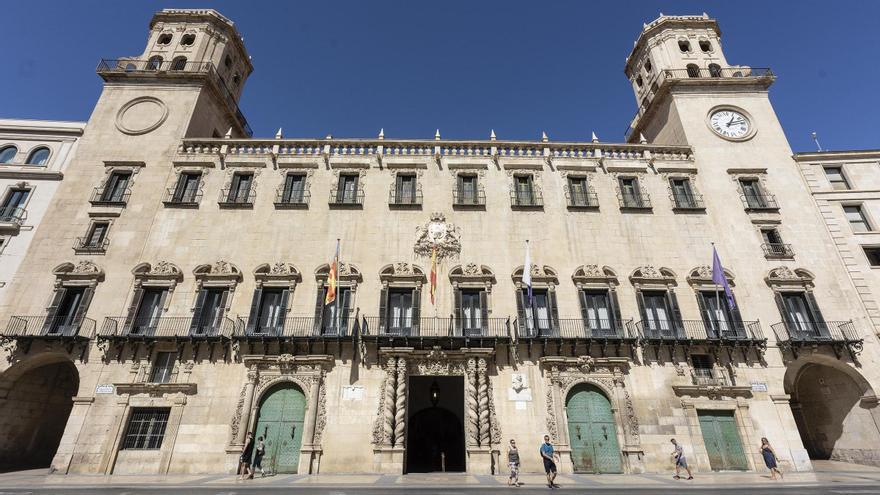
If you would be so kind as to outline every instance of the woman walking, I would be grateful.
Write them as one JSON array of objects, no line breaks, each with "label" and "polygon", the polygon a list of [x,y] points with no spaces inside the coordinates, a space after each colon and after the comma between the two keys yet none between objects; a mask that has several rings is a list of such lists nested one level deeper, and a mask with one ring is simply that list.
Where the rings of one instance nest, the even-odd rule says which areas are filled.
[{"label": "woman walking", "polygon": [[510,471],[510,475],[508,481],[508,486],[521,486],[518,477],[519,475],[520,459],[517,447],[516,448],[515,440],[511,439],[509,442],[509,446],[507,454],[508,464]]},{"label": "woman walking", "polygon": [[778,469],[776,455],[767,438],[762,436],[761,443],[761,453],[766,466],[770,471],[771,479],[775,480],[777,473],[782,480],[784,474]]}]

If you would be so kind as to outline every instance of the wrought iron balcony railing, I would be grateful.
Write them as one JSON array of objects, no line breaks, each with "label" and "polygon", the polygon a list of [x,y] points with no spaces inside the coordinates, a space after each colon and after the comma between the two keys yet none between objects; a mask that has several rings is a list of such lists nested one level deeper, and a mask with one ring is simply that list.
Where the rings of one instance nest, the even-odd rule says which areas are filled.
[{"label": "wrought iron balcony railing", "polygon": [[279,318],[268,320],[240,317],[235,320],[235,338],[330,338],[351,336],[357,329],[360,323],[357,318],[350,316],[326,319],[302,316]]},{"label": "wrought iron balcony railing", "polygon": [[363,190],[351,191],[340,191],[337,189],[333,189],[330,194],[329,203],[332,206],[347,207],[362,207],[364,202],[365,195]]},{"label": "wrought iron balcony railing", "polygon": [[766,194],[745,194],[740,196],[746,210],[747,211],[778,210],[779,208],[774,195],[764,193]]},{"label": "wrought iron balcony railing", "polygon": [[574,191],[576,192],[567,191],[566,194],[567,203],[568,207],[573,209],[584,208],[598,208],[599,206],[598,197],[596,193],[591,191],[587,192],[580,191],[582,192]]},{"label": "wrought iron balcony railing", "polygon": [[852,321],[804,321],[775,323],[772,327],[778,341],[783,342],[812,344],[823,343],[836,343],[859,342],[863,340],[858,334]]},{"label": "wrought iron balcony railing", "polygon": [[723,387],[732,386],[735,384],[727,371],[722,368],[692,368],[691,376],[693,385],[702,386],[710,386]]},{"label": "wrought iron balcony railing", "polygon": [[630,332],[628,322],[613,320],[575,318],[552,319],[518,318],[514,325],[519,339],[535,339],[548,338],[571,339],[606,340],[614,341],[636,340],[636,335]]},{"label": "wrought iron balcony railing", "polygon": [[735,321],[731,322],[718,320],[643,320],[635,323],[638,334],[644,341],[659,342],[695,341],[723,343],[727,342],[761,342],[765,340],[758,321]]},{"label": "wrought iron balcony railing", "polygon": [[102,206],[125,206],[131,194],[131,190],[128,186],[124,188],[103,186],[94,188],[90,201],[91,205]]},{"label": "wrought iron balcony railing", "polygon": [[770,78],[775,77],[771,69],[767,68],[740,67],[720,68],[695,68],[675,69],[665,69],[663,73],[666,79],[682,79],[705,78],[731,78],[735,79],[750,78]]},{"label": "wrought iron balcony railing", "polygon": [[540,191],[534,189],[529,191],[510,191],[511,205],[515,208],[539,208],[543,206],[543,199],[541,191]]},{"label": "wrought iron balcony railing", "polygon": [[308,207],[310,196],[310,191],[305,189],[294,189],[286,188],[283,184],[277,189],[274,204],[276,208],[304,208]]},{"label": "wrought iron balcony railing", "polygon": [[166,194],[163,203],[165,206],[184,207],[197,207],[202,199],[203,191],[201,187],[196,190],[184,190],[182,191],[175,187],[166,189]]},{"label": "wrought iron balcony railing", "polygon": [[185,316],[135,317],[107,317],[98,333],[98,337],[107,339],[120,338],[164,339],[171,338],[207,338],[228,337],[232,335],[234,328],[234,322],[228,318],[211,319],[211,321],[201,321],[199,317]]},{"label": "wrought iron balcony railing", "polygon": [[50,317],[45,316],[11,316],[9,321],[2,333],[2,337],[17,338],[33,338],[37,337],[58,338],[70,338],[74,337],[91,338],[94,334],[97,322],[88,318],[78,318],[68,315]]},{"label": "wrought iron balcony railing", "polygon": [[219,206],[223,208],[251,208],[254,204],[256,196],[256,187],[249,187],[245,192],[228,187],[223,189],[222,188],[218,201]]},{"label": "wrought iron balcony railing", "polygon": [[0,223],[9,224],[17,228],[22,225],[27,216],[27,212],[24,208],[16,206],[7,206],[3,207],[0,207]]},{"label": "wrought iron balcony railing", "polygon": [[106,251],[110,241],[108,237],[99,240],[95,240],[87,236],[85,237],[77,237],[73,248],[76,253],[102,253]]},{"label": "wrought iron balcony railing", "polygon": [[681,194],[673,193],[672,196],[673,204],[673,208],[677,210],[704,210],[705,207],[702,195],[697,193]]},{"label": "wrought iron balcony railing", "polygon": [[641,192],[638,194],[631,194],[618,192],[619,205],[621,209],[651,209],[652,207],[650,197],[646,192]]},{"label": "wrought iron balcony railing", "polygon": [[510,320],[506,318],[496,318],[476,319],[469,321],[458,318],[428,317],[418,318],[396,318],[364,317],[363,336],[375,336],[433,338],[509,338],[510,334],[509,326]]},{"label": "wrought iron balcony railing", "polygon": [[761,245],[764,253],[767,258],[794,258],[794,253],[790,244],[778,243],[765,243]]},{"label": "wrought iron balcony railing", "polygon": [[212,62],[206,61],[194,61],[174,59],[168,61],[153,59],[101,59],[96,69],[97,73],[105,78],[111,76],[118,77],[131,75],[138,77],[148,76],[156,74],[165,74],[181,76],[203,74],[211,79],[219,89],[223,97],[232,110],[237,120],[247,137],[253,137],[253,132],[246,119],[241,112],[236,98],[228,88],[224,80],[218,75]]},{"label": "wrought iron balcony railing", "polygon": [[422,204],[423,196],[422,191],[417,190],[415,191],[398,191],[394,187],[389,193],[389,205],[391,206],[404,208],[409,207],[420,207]]},{"label": "wrought iron balcony railing", "polygon": [[474,191],[467,191],[455,189],[453,191],[453,206],[460,207],[484,207],[486,203],[485,191],[481,189]]}]

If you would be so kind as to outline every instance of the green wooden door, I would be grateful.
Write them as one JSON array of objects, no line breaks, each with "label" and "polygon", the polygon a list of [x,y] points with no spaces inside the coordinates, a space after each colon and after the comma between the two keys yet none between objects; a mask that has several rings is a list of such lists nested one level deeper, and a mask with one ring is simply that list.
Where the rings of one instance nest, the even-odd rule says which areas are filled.
[{"label": "green wooden door", "polygon": [[606,473],[621,473],[622,469],[615,424],[610,402],[606,396],[593,386],[578,386],[571,392],[566,406],[572,459],[575,472]]},{"label": "green wooden door", "polygon": [[276,473],[296,473],[299,460],[306,403],[304,394],[293,385],[285,385],[271,391],[263,398],[259,410],[255,437],[263,436],[266,450],[262,465],[266,469]]},{"label": "green wooden door", "polygon": [[733,411],[697,411],[704,441],[712,470],[716,471],[727,470],[748,470],[747,461],[739,435]]}]

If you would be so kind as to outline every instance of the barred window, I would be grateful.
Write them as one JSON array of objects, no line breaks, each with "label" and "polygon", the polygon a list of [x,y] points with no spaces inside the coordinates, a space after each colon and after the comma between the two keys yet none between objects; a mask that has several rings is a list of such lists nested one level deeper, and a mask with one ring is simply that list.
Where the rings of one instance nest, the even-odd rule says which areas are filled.
[{"label": "barred window", "polygon": [[123,449],[160,449],[163,440],[170,412],[170,408],[133,408],[123,443]]}]

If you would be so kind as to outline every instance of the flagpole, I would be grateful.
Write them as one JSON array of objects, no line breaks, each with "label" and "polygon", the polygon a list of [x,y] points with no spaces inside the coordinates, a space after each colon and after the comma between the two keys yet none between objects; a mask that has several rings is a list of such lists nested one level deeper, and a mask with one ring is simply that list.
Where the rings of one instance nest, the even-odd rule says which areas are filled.
[{"label": "flagpole", "polygon": [[335,293],[334,298],[335,311],[337,322],[336,330],[338,335],[340,331],[341,327],[341,317],[339,313],[339,298],[338,289],[339,285],[338,280],[339,265],[341,256],[340,239],[341,238],[337,238],[336,255],[336,261],[335,259],[336,267],[335,282],[336,286],[334,289]]},{"label": "flagpole", "polygon": [[[716,304],[716,311],[719,311],[721,308],[721,303],[719,289],[719,285],[713,282],[715,286]],[[714,266],[714,261],[715,249],[714,242],[711,242],[713,253],[713,264]],[[719,320],[717,312],[714,316],[714,319]]]}]

